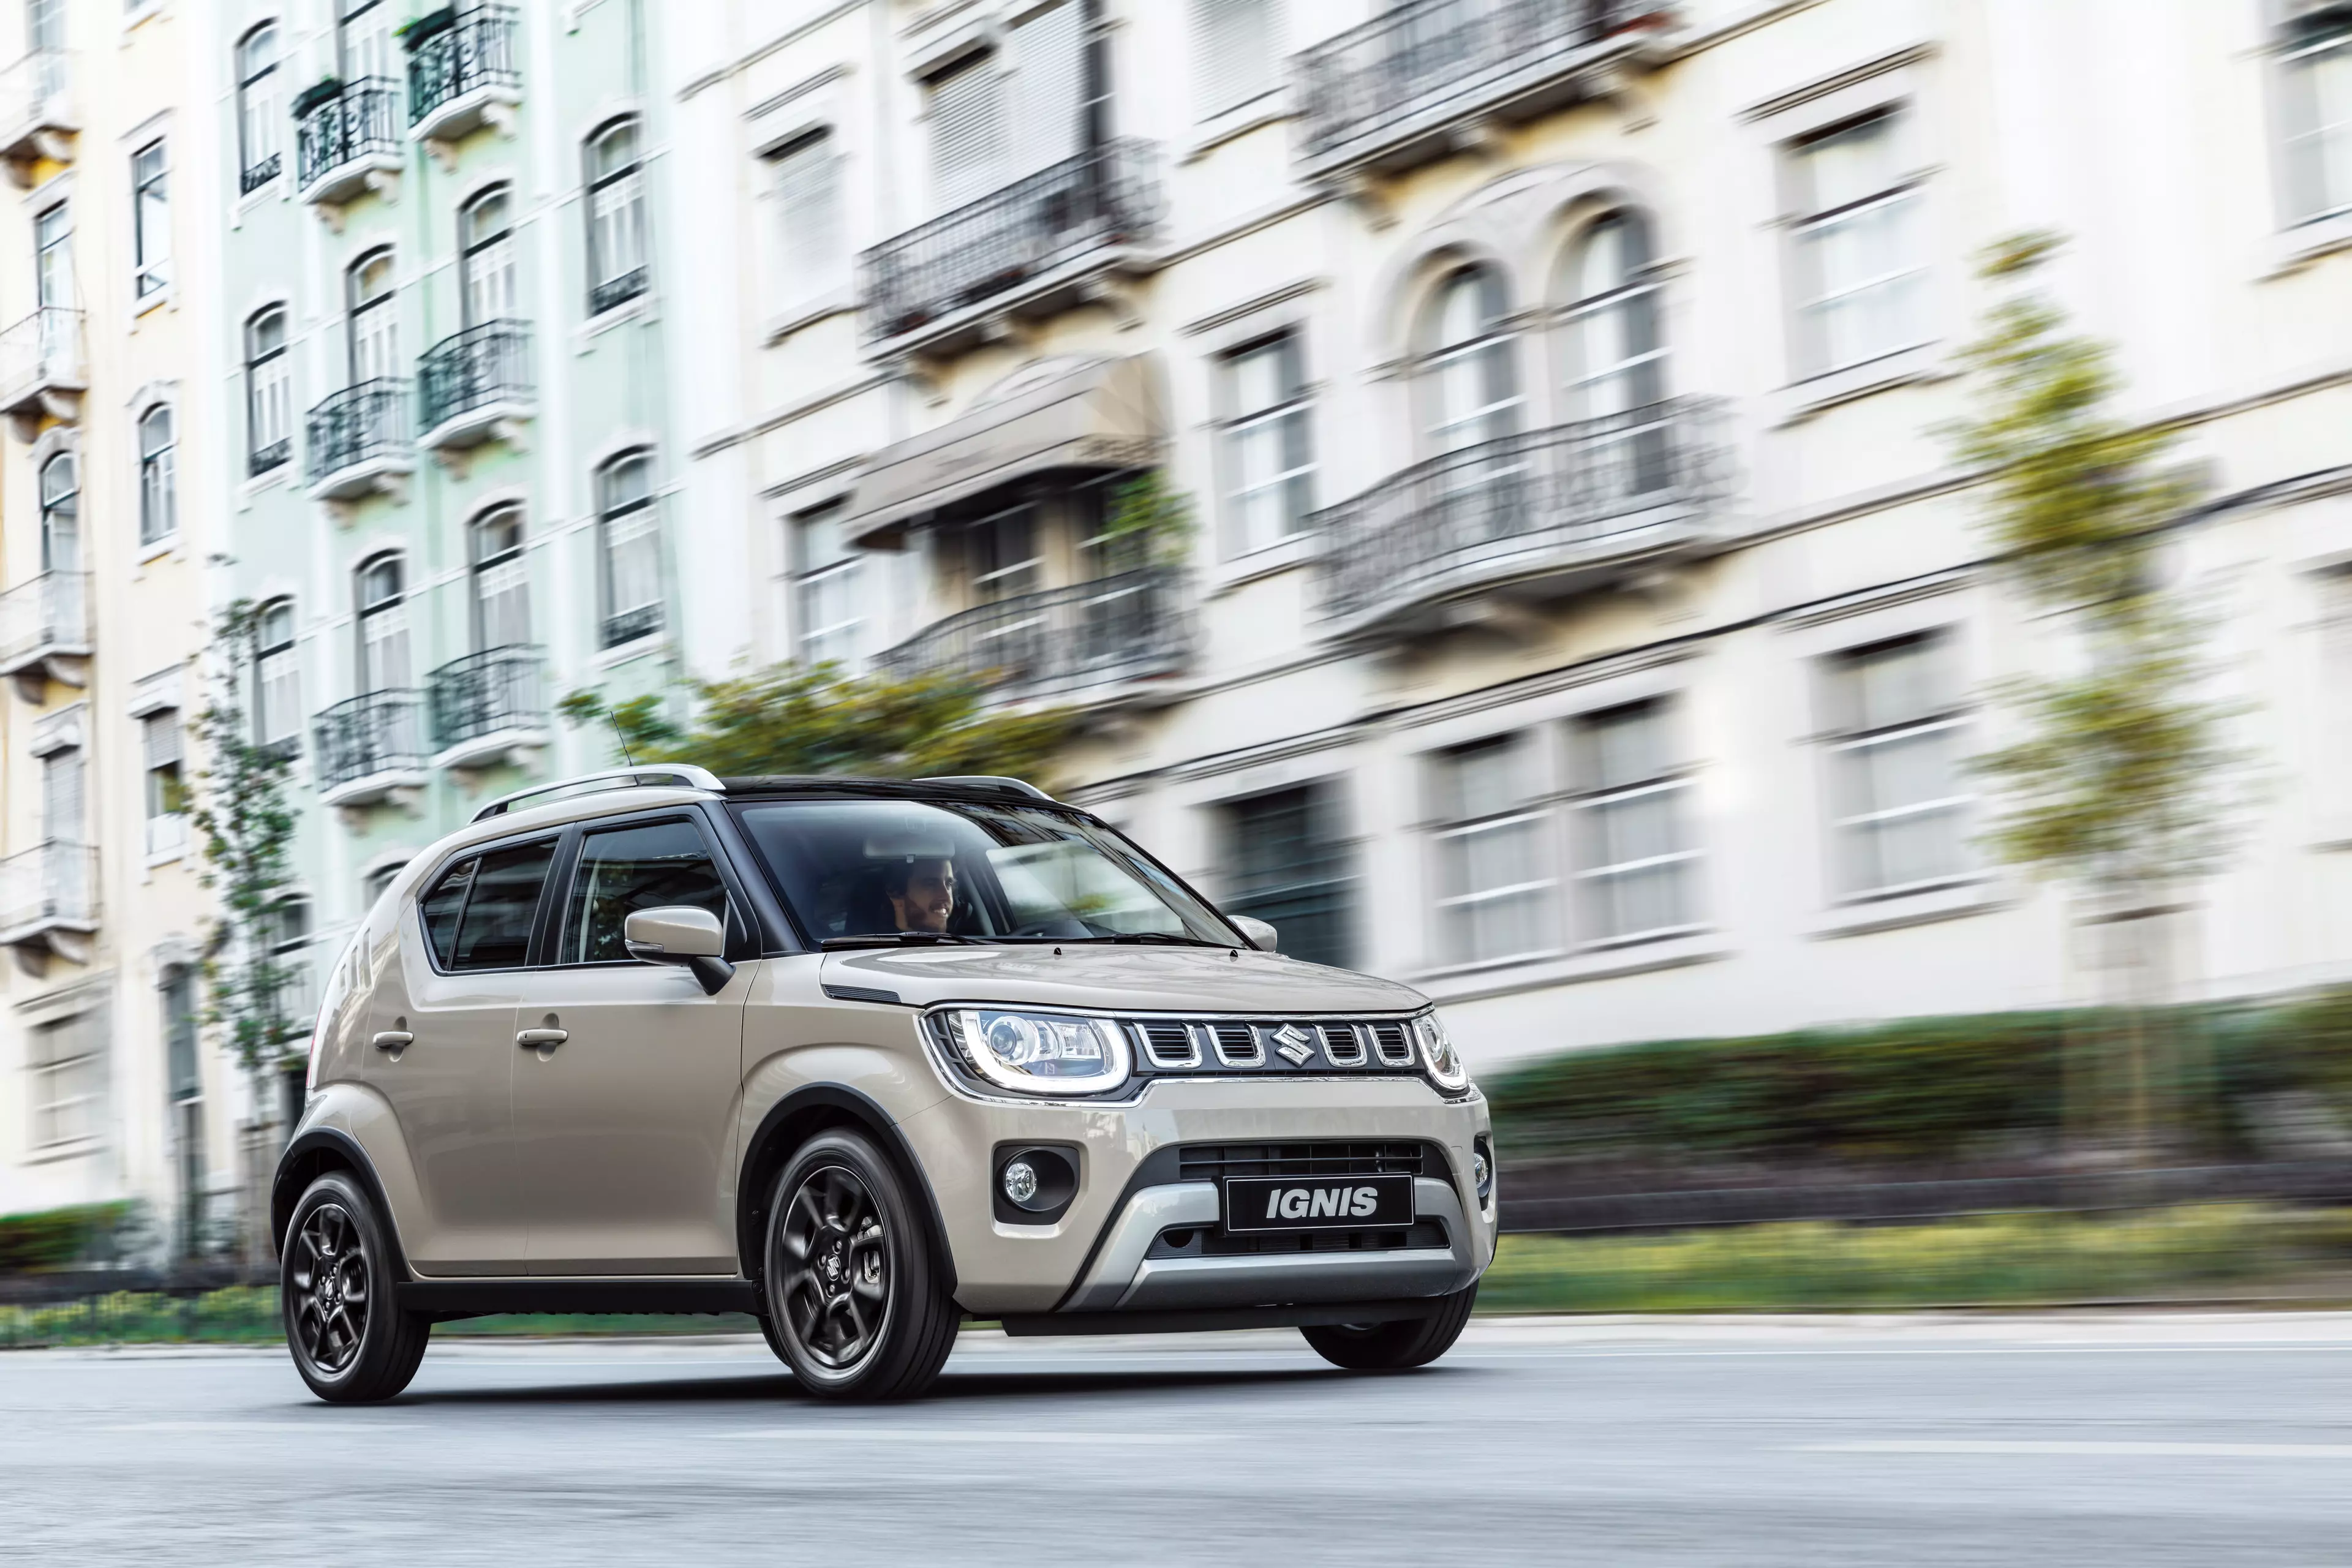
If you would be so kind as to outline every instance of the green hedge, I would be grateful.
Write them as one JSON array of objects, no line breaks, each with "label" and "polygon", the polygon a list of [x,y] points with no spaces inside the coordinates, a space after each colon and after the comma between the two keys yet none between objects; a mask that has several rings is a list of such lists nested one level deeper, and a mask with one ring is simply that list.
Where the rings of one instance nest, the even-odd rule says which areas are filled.
[{"label": "green hedge", "polygon": [[2281,1107],[2296,1110],[2307,1138],[2352,1128],[2352,990],[2273,1004],[2161,1009],[2136,1015],[2104,1010],[1932,1017],[1744,1038],[1668,1041],[1563,1052],[1486,1083],[1504,1156],[1644,1166],[1681,1163],[1925,1165],[2046,1155],[2064,1146],[2126,1138],[2143,1114],[2151,1139],[2185,1156],[2226,1160],[2286,1154]]},{"label": "green hedge", "polygon": [[60,1268],[79,1261],[105,1248],[128,1217],[130,1205],[114,1202],[0,1216],[0,1274]]}]

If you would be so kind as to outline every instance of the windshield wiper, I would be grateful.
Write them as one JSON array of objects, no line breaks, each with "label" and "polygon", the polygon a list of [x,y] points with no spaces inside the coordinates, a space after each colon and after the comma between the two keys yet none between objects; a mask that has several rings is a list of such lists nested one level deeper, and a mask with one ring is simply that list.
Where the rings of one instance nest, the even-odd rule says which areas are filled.
[{"label": "windshield wiper", "polygon": [[909,931],[828,937],[822,940],[820,948],[830,951],[914,945],[957,944],[982,944],[978,939],[956,933]]}]

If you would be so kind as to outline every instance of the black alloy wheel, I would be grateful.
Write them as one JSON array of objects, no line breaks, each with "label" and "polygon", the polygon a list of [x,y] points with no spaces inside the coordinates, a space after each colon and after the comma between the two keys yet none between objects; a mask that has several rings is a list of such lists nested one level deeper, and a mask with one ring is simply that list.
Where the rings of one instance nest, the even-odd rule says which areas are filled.
[{"label": "black alloy wheel", "polygon": [[362,1403],[391,1398],[407,1386],[421,1363],[430,1335],[431,1317],[399,1308],[387,1228],[369,1195],[347,1173],[331,1172],[314,1182],[296,1205],[281,1250],[281,1308],[290,1354],[303,1381],[320,1398],[335,1403]]},{"label": "black alloy wheel", "polygon": [[773,1187],[767,1216],[761,1305],[770,1342],[807,1391],[824,1397],[866,1400],[912,1397],[929,1386],[951,1350],[961,1314],[940,1280],[929,1226],[896,1166],[866,1136],[849,1128],[835,1128],[814,1136],[794,1154]]}]

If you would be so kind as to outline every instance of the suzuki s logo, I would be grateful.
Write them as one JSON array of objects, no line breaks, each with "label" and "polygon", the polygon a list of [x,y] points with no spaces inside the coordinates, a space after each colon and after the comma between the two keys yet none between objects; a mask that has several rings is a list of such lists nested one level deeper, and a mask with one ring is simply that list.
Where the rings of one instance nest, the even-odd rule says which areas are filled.
[{"label": "suzuki s logo", "polygon": [[1266,1219],[1337,1218],[1362,1218],[1373,1215],[1378,1207],[1377,1190],[1370,1186],[1313,1188],[1275,1188],[1269,1192],[1265,1215]]},{"label": "suzuki s logo", "polygon": [[1296,1066],[1303,1066],[1313,1054],[1313,1036],[1295,1023],[1285,1025],[1271,1032],[1270,1037],[1276,1042],[1276,1052]]}]

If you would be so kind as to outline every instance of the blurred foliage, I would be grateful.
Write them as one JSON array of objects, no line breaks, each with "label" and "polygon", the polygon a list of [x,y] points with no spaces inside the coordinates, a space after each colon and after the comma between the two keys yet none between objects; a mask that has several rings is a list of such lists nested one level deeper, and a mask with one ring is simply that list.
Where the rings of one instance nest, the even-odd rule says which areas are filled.
[{"label": "blurred foliage", "polygon": [[1935,1017],[1744,1038],[1669,1041],[1566,1052],[1486,1080],[1502,1158],[1650,1168],[1711,1164],[1925,1166],[2057,1154],[2070,1135],[2096,1142],[2101,1129],[2067,1108],[2071,1086],[2101,1080],[2112,1060],[2152,1030],[2172,1042],[2154,1102],[2168,1108],[2159,1141],[2184,1156],[2221,1160],[2352,1154],[2352,989],[2267,1004]]},{"label": "blurred foliage", "polygon": [[1190,495],[1169,487],[1162,470],[1154,468],[1118,482],[1112,489],[1100,538],[1113,570],[1182,563],[1191,553],[1196,526]]},{"label": "blurred foliage", "polygon": [[825,774],[901,777],[1002,773],[1045,785],[1055,754],[1074,730],[1072,716],[1058,710],[1025,711],[992,709],[981,682],[944,676],[853,675],[830,663],[809,667],[786,664],[724,681],[690,683],[695,716],[690,725],[677,721],[659,696],[647,695],[608,708],[594,692],[573,692],[558,708],[573,725],[607,724],[616,731],[633,763],[692,763],[722,776]]},{"label": "blurred foliage", "polygon": [[2249,1205],[2193,1205],[2116,1218],[2056,1214],[2005,1215],[1909,1226],[1772,1225],[1634,1237],[1507,1236],[1479,1290],[1481,1311],[1682,1311],[2062,1303],[2272,1295],[2291,1285],[2352,1295],[2352,1211],[2289,1209]]},{"label": "blurred foliage", "polygon": [[121,1202],[66,1207],[0,1216],[0,1275],[60,1268],[86,1259],[101,1250],[131,1218],[131,1205]]}]

